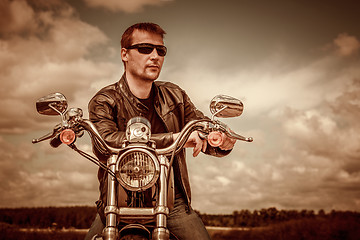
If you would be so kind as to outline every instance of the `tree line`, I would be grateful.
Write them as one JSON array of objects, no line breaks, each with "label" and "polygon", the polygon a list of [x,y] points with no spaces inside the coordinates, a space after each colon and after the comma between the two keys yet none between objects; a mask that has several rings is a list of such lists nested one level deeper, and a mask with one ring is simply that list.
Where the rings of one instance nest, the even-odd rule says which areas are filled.
[{"label": "tree line", "polygon": [[27,208],[6,208],[0,209],[0,222],[18,226],[22,228],[47,228],[51,227],[62,228],[73,228],[82,229],[89,228],[92,222],[95,217],[96,211],[95,207],[78,206],[74,207],[49,207]]},{"label": "tree line", "polygon": [[[235,211],[231,214],[203,214],[198,212],[204,223],[207,226],[238,227],[262,227],[293,220],[312,219],[339,219],[360,222],[360,213],[351,211],[337,211],[333,210],[327,213],[322,209],[316,213],[312,210],[279,210],[274,207],[271,208],[251,211],[249,210],[243,210]],[[0,209],[0,222],[17,226],[23,228],[47,228],[51,227],[62,228],[73,228],[82,229],[89,228],[96,214],[96,207],[77,206],[75,207],[50,207],[28,208],[6,208]]]},{"label": "tree line", "polygon": [[234,211],[233,214],[223,215],[218,215],[200,214],[201,217],[205,225],[210,226],[237,227],[244,227],[248,228],[253,227],[261,227],[268,226],[272,224],[287,222],[293,220],[320,219],[329,219],[333,220],[338,219],[355,221],[360,222],[360,213],[352,211],[339,211],[333,210],[326,214],[324,210],[320,210],[316,213],[312,210],[279,210],[274,207],[270,208],[252,211],[246,210]]}]

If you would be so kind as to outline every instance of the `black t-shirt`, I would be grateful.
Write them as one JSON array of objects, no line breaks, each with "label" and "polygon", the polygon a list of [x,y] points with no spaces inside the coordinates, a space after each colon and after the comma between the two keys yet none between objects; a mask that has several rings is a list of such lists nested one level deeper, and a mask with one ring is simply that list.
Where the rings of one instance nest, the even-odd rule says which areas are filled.
[{"label": "black t-shirt", "polygon": [[[148,109],[148,110],[144,116],[144,117],[150,121],[151,125],[151,132],[152,134],[161,133],[166,133],[167,131],[164,123],[160,117],[159,116],[155,109],[154,104],[155,92],[153,87],[150,94],[150,96],[146,99],[142,99],[138,98],[141,103],[145,105]],[[175,191],[176,197],[182,197],[182,193],[180,185],[179,186],[180,176],[179,167],[177,161],[174,161],[173,166],[174,173],[175,177]]]},{"label": "black t-shirt", "polygon": [[150,95],[147,99],[140,99],[138,98],[140,102],[144,104],[148,109],[148,110],[144,117],[150,121],[151,125],[151,133],[154,134],[159,133],[163,133],[167,132],[165,127],[164,123],[157,113],[154,106],[154,98],[155,94],[154,92],[154,88],[152,88]]}]

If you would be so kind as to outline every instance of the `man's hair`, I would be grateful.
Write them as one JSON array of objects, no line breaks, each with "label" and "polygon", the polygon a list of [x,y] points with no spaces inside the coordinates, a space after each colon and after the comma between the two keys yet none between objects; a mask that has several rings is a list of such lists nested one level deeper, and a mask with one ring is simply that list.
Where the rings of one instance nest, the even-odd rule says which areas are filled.
[{"label": "man's hair", "polygon": [[138,23],[133,25],[126,29],[122,36],[121,43],[121,48],[127,48],[131,46],[132,42],[132,35],[135,29],[140,30],[156,34],[160,35],[163,39],[166,33],[160,26],[154,23],[150,23],[146,22],[144,23]]}]

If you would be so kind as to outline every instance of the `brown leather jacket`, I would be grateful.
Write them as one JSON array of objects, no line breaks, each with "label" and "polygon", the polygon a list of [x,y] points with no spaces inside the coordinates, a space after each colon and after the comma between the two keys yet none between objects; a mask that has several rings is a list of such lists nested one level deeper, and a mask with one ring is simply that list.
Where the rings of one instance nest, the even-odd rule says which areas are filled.
[{"label": "brown leather jacket", "polygon": [[[128,120],[136,116],[142,116],[147,111],[147,107],[140,102],[131,92],[127,83],[125,74],[119,81],[102,89],[93,97],[89,103],[89,118],[95,125],[100,134],[109,145],[113,147],[120,147],[122,142],[125,138],[125,131]],[[155,81],[153,87],[155,87],[155,97],[154,102],[156,111],[166,126],[167,133],[159,134],[153,134],[151,139],[155,141],[158,148],[162,148],[170,145],[173,141],[173,133],[180,132],[187,122],[196,119],[206,118],[193,104],[185,92],[175,84],[168,82]],[[190,205],[191,195],[188,173],[185,158],[185,149],[177,155],[176,161],[179,167],[181,186],[187,201]],[[106,198],[106,175],[100,167],[98,174],[100,184],[100,198],[103,202]],[[231,151],[223,151],[217,148],[212,148],[209,144],[205,153],[220,157],[226,155]],[[106,162],[107,157],[103,155],[94,147],[94,152],[100,160]]]}]

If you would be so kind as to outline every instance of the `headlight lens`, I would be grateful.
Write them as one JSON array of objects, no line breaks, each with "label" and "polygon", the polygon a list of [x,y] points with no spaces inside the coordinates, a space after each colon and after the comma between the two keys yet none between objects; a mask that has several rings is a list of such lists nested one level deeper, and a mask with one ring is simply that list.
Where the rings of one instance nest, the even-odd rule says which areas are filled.
[{"label": "headlight lens", "polygon": [[121,155],[118,159],[116,165],[116,172],[118,180],[123,187],[129,190],[134,191],[143,191],[153,186],[157,179],[159,175],[159,163],[157,159],[154,154],[147,150],[142,148],[132,148]]}]

